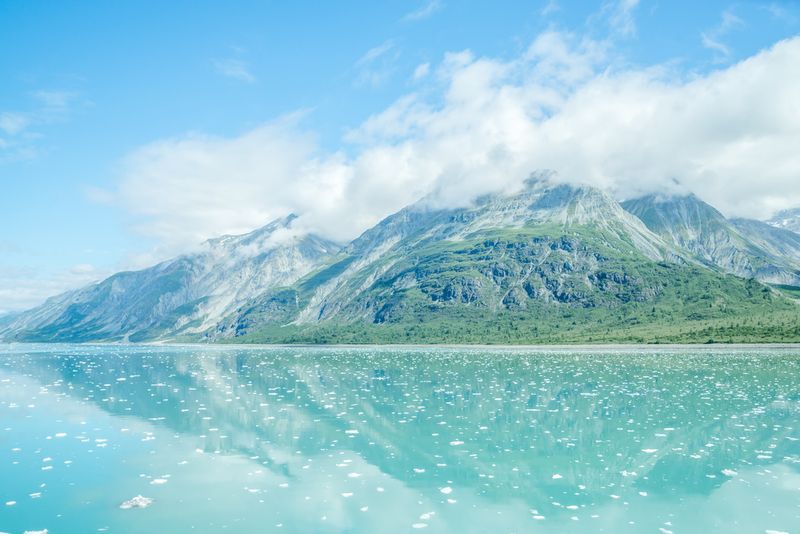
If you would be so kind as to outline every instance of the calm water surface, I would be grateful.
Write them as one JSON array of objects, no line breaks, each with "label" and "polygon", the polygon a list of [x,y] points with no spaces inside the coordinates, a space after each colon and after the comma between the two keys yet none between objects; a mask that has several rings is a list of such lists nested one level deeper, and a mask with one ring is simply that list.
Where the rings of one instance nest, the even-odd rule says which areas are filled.
[{"label": "calm water surface", "polygon": [[[800,350],[499,350],[479,349],[159,347],[0,345],[0,532],[19,533],[47,529],[50,534],[105,532],[408,532],[629,532],[633,533],[800,532]],[[153,501],[148,507],[124,509],[119,505],[139,494]]]}]

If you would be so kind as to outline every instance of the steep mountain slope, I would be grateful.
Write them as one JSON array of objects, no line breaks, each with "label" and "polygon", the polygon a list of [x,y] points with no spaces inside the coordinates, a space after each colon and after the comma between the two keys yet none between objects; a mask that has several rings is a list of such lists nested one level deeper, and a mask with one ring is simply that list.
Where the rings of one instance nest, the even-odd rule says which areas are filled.
[{"label": "steep mountain slope", "polygon": [[179,332],[189,334],[206,330],[242,303],[277,285],[289,285],[313,269],[321,258],[338,251],[339,246],[316,236],[294,237],[290,228],[295,215],[275,221],[251,233],[239,236],[226,236],[208,241],[201,252],[176,258],[140,271],[118,273],[101,282],[51,298],[42,305],[15,317],[11,323],[0,328],[0,337],[6,339],[47,341],[128,340],[132,341],[154,339]]},{"label": "steep mountain slope", "polygon": [[784,210],[777,213],[771,218],[765,222],[771,226],[787,230],[797,233],[800,233],[800,208],[793,208],[795,209]]},{"label": "steep mountain slope", "polygon": [[[652,198],[625,203],[631,214],[606,193],[593,188],[562,185],[535,179],[514,195],[488,195],[463,208],[438,208],[435,198],[427,198],[383,220],[344,248],[314,235],[298,236],[292,229],[293,215],[248,234],[208,240],[201,252],[182,256],[141,271],[119,273],[99,283],[55,297],[38,307],[0,322],[0,339],[30,341],[142,341],[151,340],[301,342],[452,342],[705,341],[724,334],[726,340],[788,340],[800,336],[798,310],[791,291],[773,290],[748,277],[792,285],[798,278],[795,262],[800,260],[800,236],[754,221],[728,219],[695,198],[664,200]],[[723,274],[723,268],[742,277]]]},{"label": "steep mountain slope", "polygon": [[[210,340],[234,337],[262,341],[535,341],[544,337],[551,341],[557,329],[579,331],[585,327],[591,336],[612,328],[626,328],[643,321],[701,320],[727,317],[744,308],[761,309],[765,302],[788,307],[785,300],[761,285],[703,268],[659,238],[606,194],[595,189],[534,182],[517,195],[483,197],[471,208],[436,210],[423,201],[388,218],[349,245],[337,261],[313,273],[292,286],[273,290],[242,307],[208,336]],[[648,317],[636,315],[647,309]]]},{"label": "steep mountain slope", "polygon": [[800,240],[796,234],[755,221],[743,219],[728,220],[720,212],[693,195],[667,197],[656,195],[650,195],[622,202],[625,209],[642,220],[649,229],[677,247],[687,250],[707,265],[716,266],[728,272],[744,278],[755,278],[761,281],[775,284],[800,285]]}]

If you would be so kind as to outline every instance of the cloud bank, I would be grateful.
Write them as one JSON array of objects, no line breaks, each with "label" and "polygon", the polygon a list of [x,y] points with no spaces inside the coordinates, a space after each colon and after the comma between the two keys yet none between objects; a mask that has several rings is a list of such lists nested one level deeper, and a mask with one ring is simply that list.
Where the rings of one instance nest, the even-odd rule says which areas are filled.
[{"label": "cloud bank", "polygon": [[[416,76],[415,89],[347,133],[340,152],[324,152],[317,147],[313,134],[304,128],[302,113],[280,118],[235,137],[223,138],[194,134],[154,142],[135,151],[124,161],[116,200],[136,216],[138,229],[175,249],[221,234],[245,232],[292,211],[301,215],[298,225],[336,240],[351,239],[383,217],[430,193],[439,205],[465,205],[482,193],[515,190],[533,170],[554,168],[563,182],[595,184],[624,199],[650,192],[693,192],[731,216],[764,218],[776,210],[800,205],[800,37],[783,41],[742,62],[701,75],[687,75],[667,66],[619,67],[606,42],[581,39],[567,33],[549,32],[540,35],[519,57],[508,59],[477,57],[468,51],[448,54],[425,69],[427,76]],[[633,31],[626,18],[637,2],[627,2],[617,22],[626,31]]]}]

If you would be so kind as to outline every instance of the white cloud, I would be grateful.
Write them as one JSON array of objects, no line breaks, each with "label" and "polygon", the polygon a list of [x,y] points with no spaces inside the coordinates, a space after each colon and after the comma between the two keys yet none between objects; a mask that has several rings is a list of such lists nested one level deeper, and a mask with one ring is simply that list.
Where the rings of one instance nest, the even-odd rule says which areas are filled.
[{"label": "white cloud", "polygon": [[341,240],[352,238],[385,216],[429,193],[439,205],[463,205],[485,192],[517,189],[532,170],[547,168],[559,171],[560,180],[606,187],[621,199],[652,191],[691,190],[732,216],[764,217],[775,209],[800,205],[800,109],[795,105],[800,89],[800,38],[784,41],[738,64],[688,78],[662,66],[640,69],[621,68],[608,59],[604,44],[550,31],[540,36],[520,57],[506,61],[476,57],[468,52],[448,54],[427,79],[425,88],[401,98],[348,133],[349,152],[322,153],[296,117],[280,119],[230,139],[196,135],[160,141],[139,149],[126,160],[118,197],[139,219],[139,229],[175,249],[215,235],[247,231],[291,211],[300,214],[299,227]]},{"label": "white cloud", "polygon": [[416,81],[426,77],[430,71],[430,63],[425,62],[421,64],[416,67],[413,73],[413,79]]},{"label": "white cloud", "polygon": [[433,14],[442,9],[443,3],[439,0],[426,0],[428,1],[417,9],[405,15],[402,19],[404,21],[417,21],[426,19],[432,16]]},{"label": "white cloud", "polygon": [[218,59],[213,61],[213,65],[217,72],[222,75],[231,78],[241,81],[251,83],[257,79],[255,77],[251,72],[248,65],[244,60],[237,58],[228,58],[226,59]]}]

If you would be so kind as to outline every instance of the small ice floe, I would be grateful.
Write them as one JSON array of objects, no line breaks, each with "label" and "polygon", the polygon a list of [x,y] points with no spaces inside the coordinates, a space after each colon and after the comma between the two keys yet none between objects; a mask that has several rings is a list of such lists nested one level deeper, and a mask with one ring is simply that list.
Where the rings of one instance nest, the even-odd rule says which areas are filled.
[{"label": "small ice floe", "polygon": [[355,435],[359,434],[359,431],[355,429],[350,429],[345,431],[345,434],[351,435]]},{"label": "small ice floe", "polygon": [[24,534],[48,534],[48,529],[43,529],[45,530],[28,530],[24,531]]},{"label": "small ice floe", "polygon": [[352,472],[348,474],[349,479],[350,478],[358,478],[362,475],[361,474],[356,472]]},{"label": "small ice floe", "polygon": [[552,477],[553,480],[561,479],[563,478],[562,475],[558,474],[553,474]]},{"label": "small ice floe", "polygon": [[167,483],[169,479],[163,478],[155,478],[150,481],[151,486],[152,485],[162,485]]},{"label": "small ice floe", "polygon": [[642,452],[649,454],[653,454],[653,453],[657,452],[657,449],[642,449]]},{"label": "small ice floe", "polygon": [[724,475],[729,477],[733,477],[737,475],[738,473],[737,471],[730,469],[724,469],[720,472]]},{"label": "small ice floe", "polygon": [[453,491],[451,487],[444,487],[440,489],[440,492],[447,495],[448,494],[452,493],[452,491]]},{"label": "small ice floe", "polygon": [[151,498],[145,497],[141,495],[137,495],[131,499],[123,502],[120,506],[121,509],[146,508],[153,504],[154,500]]},{"label": "small ice floe", "polygon": [[459,440],[453,440],[455,441],[451,441],[450,444],[452,446],[459,446],[464,444],[464,442]]},{"label": "small ice floe", "polygon": [[790,534],[786,531],[781,531],[777,530],[767,529],[766,531],[765,529],[765,534]]},{"label": "small ice floe", "polygon": [[62,438],[67,436],[67,433],[63,432],[58,432],[60,433],[56,433],[55,436],[57,438]]},{"label": "small ice floe", "polygon": [[341,496],[345,498],[348,498],[353,496],[353,493],[351,492],[345,492],[341,493]]},{"label": "small ice floe", "polygon": [[16,501],[10,500],[5,503],[6,506],[13,506],[17,504]]},{"label": "small ice floe", "polygon": [[641,492],[638,492],[640,496],[644,497],[648,496],[648,493],[644,491],[639,491]]},{"label": "small ice floe", "polygon": [[428,526],[426,523],[423,523],[419,522],[421,523],[416,523],[412,524],[412,528],[416,529],[420,529],[425,528]]}]

